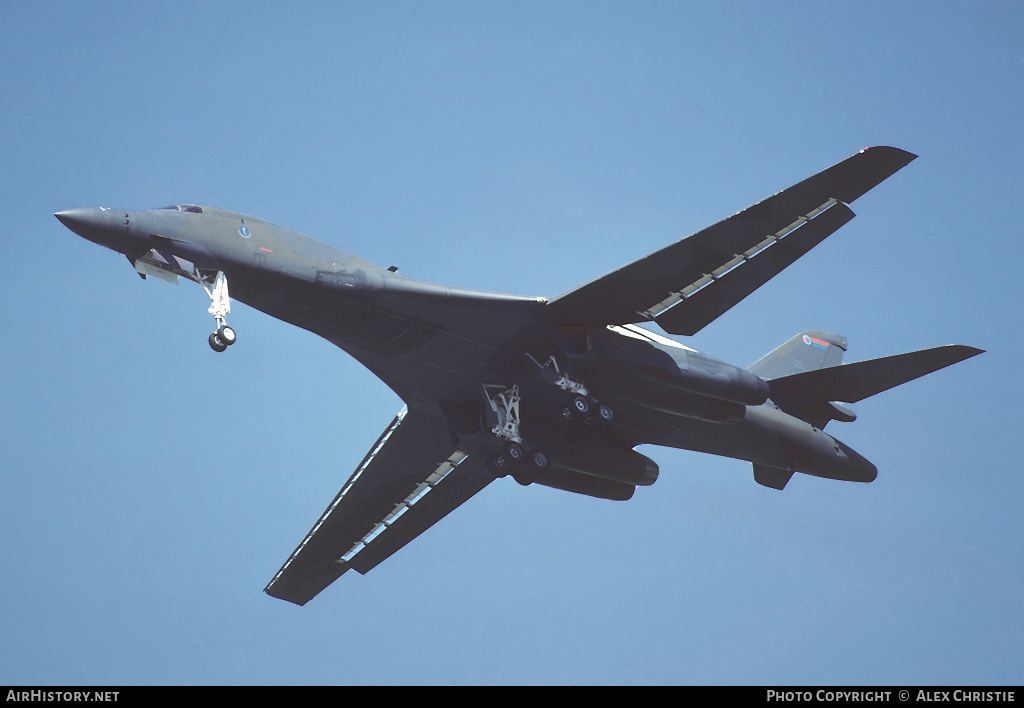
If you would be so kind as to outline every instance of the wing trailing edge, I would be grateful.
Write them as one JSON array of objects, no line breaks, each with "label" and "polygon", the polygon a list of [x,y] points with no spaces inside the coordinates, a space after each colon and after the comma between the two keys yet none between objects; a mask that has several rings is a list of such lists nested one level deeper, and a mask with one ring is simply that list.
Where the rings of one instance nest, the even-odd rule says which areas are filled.
[{"label": "wing trailing edge", "polygon": [[484,464],[456,449],[443,421],[417,411],[403,410],[384,431],[336,497],[264,590],[267,594],[302,606],[351,568],[363,574],[394,553],[487,485],[494,477]]},{"label": "wing trailing edge", "polygon": [[649,313],[660,327],[670,334],[693,335],[744,299],[845,224],[854,218],[854,212],[844,204],[836,202],[812,218],[797,222],[790,232],[769,235],[747,253],[739,254],[711,273],[682,289],[678,303],[658,313]]}]

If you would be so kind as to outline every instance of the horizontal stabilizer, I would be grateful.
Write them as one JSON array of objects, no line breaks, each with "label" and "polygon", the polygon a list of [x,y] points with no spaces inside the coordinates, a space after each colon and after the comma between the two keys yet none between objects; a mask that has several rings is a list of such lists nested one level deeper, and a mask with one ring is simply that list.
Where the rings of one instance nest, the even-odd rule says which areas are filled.
[{"label": "horizontal stabilizer", "polygon": [[758,464],[753,462],[753,474],[755,481],[763,486],[779,490],[783,490],[793,475],[793,471],[774,468]]},{"label": "horizontal stabilizer", "polygon": [[813,401],[837,401],[854,403],[920,377],[982,353],[981,349],[960,345],[951,345],[941,347],[811,371],[773,379],[769,383],[772,393]]}]

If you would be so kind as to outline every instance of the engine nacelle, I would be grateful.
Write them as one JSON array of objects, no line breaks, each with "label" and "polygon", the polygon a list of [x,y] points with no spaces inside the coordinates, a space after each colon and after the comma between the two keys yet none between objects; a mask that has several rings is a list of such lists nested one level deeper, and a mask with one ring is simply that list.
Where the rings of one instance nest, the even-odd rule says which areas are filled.
[{"label": "engine nacelle", "polygon": [[586,327],[585,349],[578,331],[559,332],[553,337],[562,353],[590,388],[614,388],[618,381],[642,382],[652,389],[669,389],[737,404],[756,406],[766,402],[769,394],[768,383],[752,373],[692,350],[679,347],[672,347],[643,339],[630,337],[599,327]]}]

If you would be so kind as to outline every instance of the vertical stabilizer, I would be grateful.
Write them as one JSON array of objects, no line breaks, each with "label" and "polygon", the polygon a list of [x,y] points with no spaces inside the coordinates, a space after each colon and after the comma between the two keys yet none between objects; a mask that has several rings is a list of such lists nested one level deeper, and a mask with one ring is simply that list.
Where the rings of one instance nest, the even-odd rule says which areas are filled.
[{"label": "vertical stabilizer", "polygon": [[763,379],[768,380],[819,369],[841,365],[843,354],[847,348],[847,339],[843,336],[823,331],[809,330],[797,335],[750,366],[747,370]]}]

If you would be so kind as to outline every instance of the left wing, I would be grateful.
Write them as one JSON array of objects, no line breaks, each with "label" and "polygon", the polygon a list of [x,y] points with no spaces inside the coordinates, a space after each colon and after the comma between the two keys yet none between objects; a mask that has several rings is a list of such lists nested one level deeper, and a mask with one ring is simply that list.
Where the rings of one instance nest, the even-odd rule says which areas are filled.
[{"label": "left wing", "polygon": [[917,156],[893,147],[873,147],[863,151],[712,226],[549,301],[546,309],[548,321],[557,324],[621,324],[654,321],[670,334],[692,335],[728,310],[855,216],[847,205],[913,160]]},{"label": "left wing", "polygon": [[483,488],[494,479],[485,464],[467,456],[452,443],[444,422],[420,412],[403,409],[384,432],[331,504],[264,590],[271,596],[303,605],[350,568],[365,574]]}]

